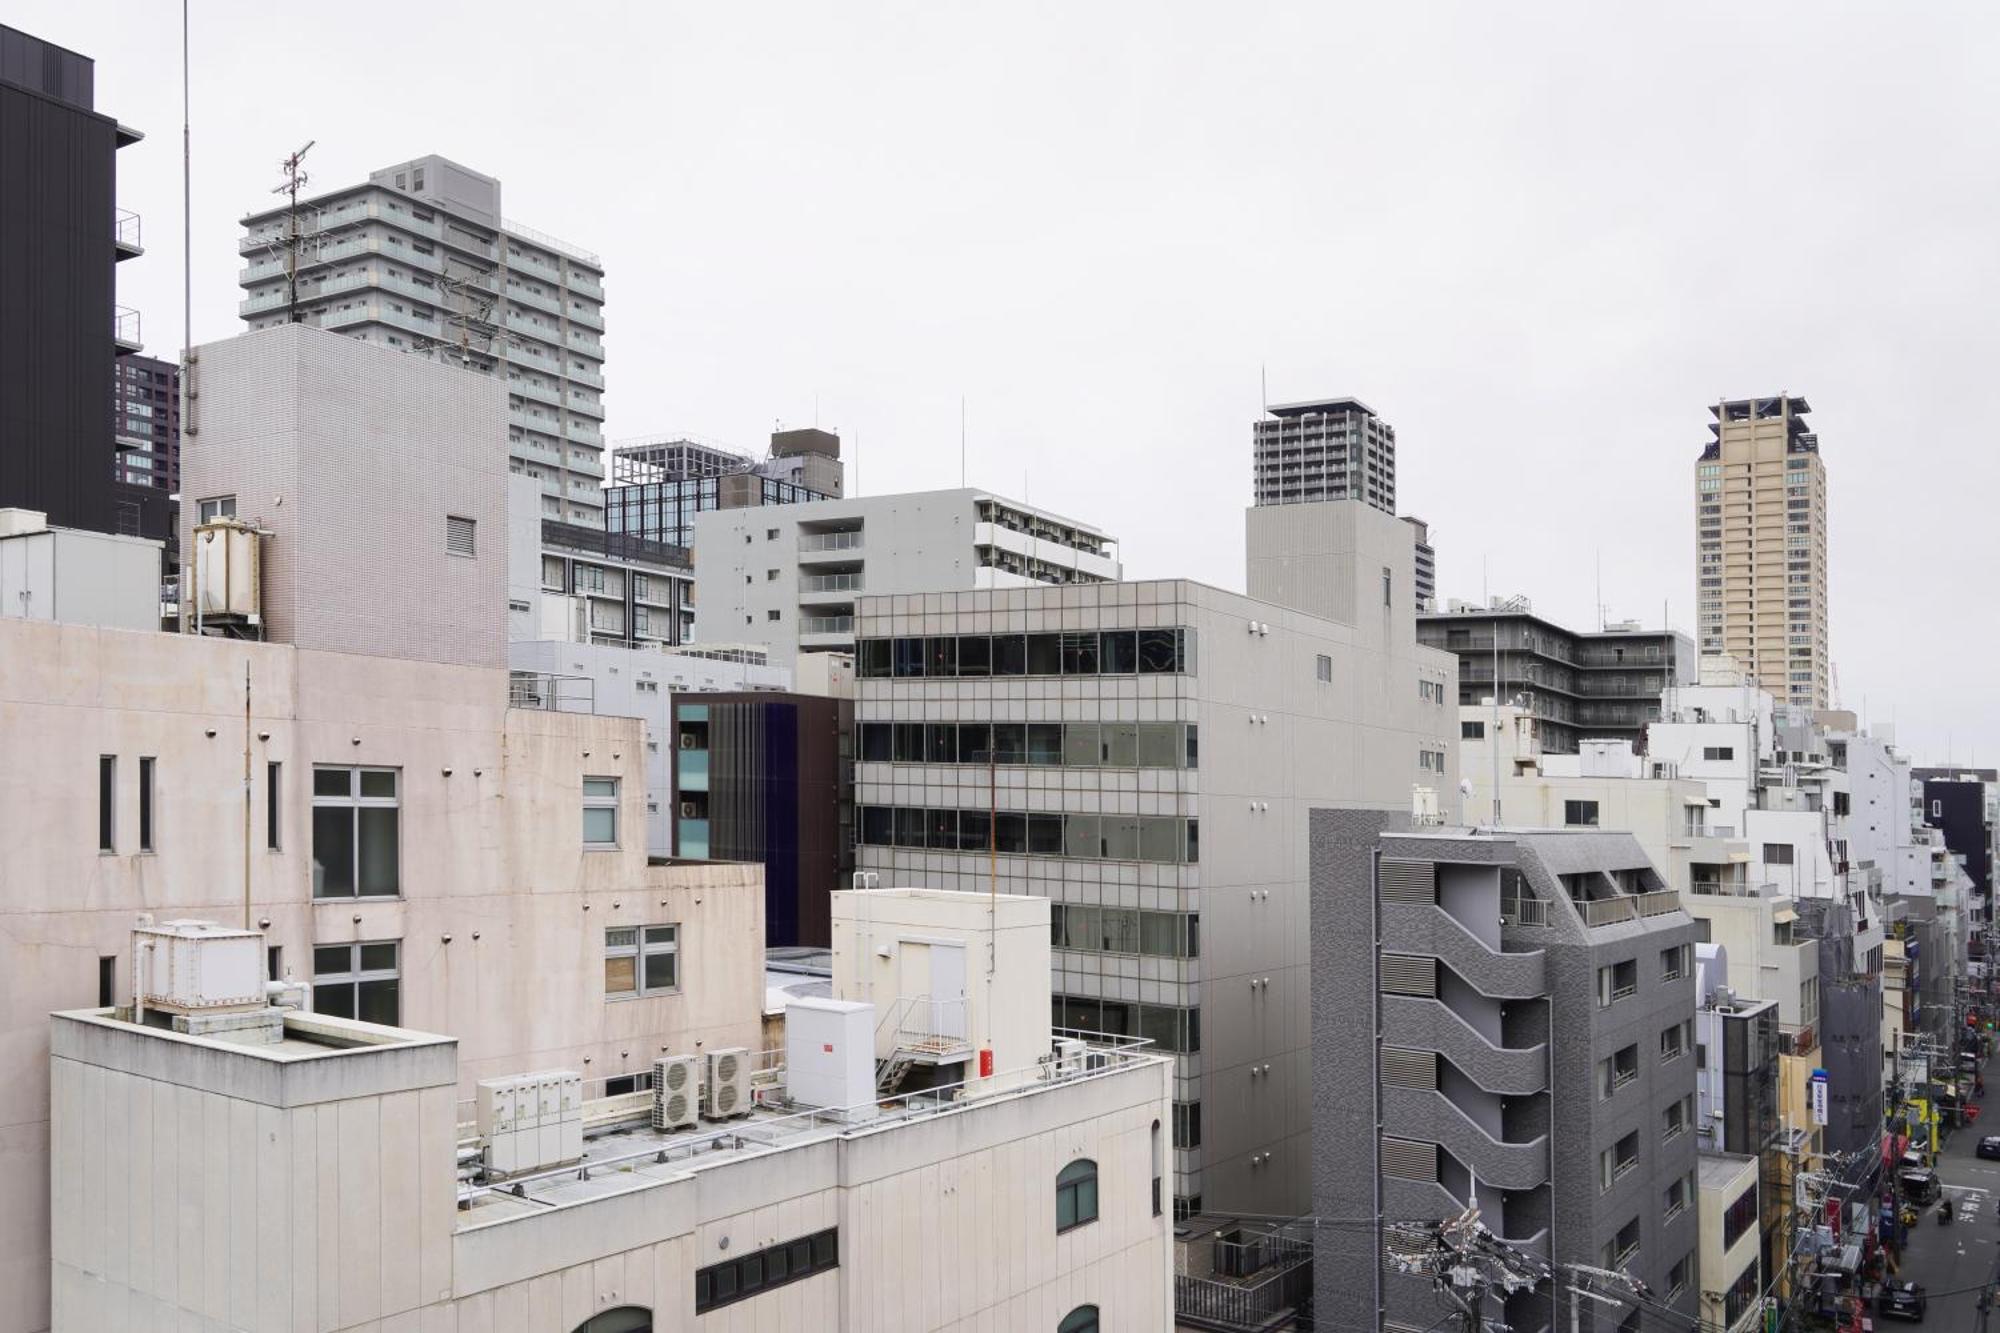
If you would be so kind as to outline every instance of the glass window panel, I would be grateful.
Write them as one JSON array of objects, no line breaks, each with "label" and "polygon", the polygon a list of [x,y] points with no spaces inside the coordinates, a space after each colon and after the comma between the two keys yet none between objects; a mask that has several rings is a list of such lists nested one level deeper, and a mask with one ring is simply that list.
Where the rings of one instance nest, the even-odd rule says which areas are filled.
[{"label": "glass window panel", "polygon": [[1106,631],[1101,635],[1102,647],[1102,673],[1107,674],[1134,674],[1138,671],[1137,638],[1136,631]]},{"label": "glass window panel", "polygon": [[1002,812],[995,819],[995,837],[998,852],[1018,854],[1027,851],[1025,818],[1023,814]]},{"label": "glass window panel", "polygon": [[990,849],[990,824],[988,810],[960,810],[959,825],[959,846],[962,850],[984,852]]},{"label": "glass window panel", "polygon": [[898,638],[893,641],[893,674],[897,677],[921,677],[924,673],[925,659],[924,640],[917,638]]},{"label": "glass window panel", "polygon": [[615,799],[617,795],[617,782],[615,778],[595,777],[584,777],[582,788],[584,798]]},{"label": "glass window panel", "polygon": [[1185,751],[1187,768],[1194,769],[1198,767],[1198,724],[1189,723],[1186,727],[1186,738]]},{"label": "glass window panel", "polygon": [[709,1271],[713,1274],[713,1300],[718,1303],[735,1297],[738,1290],[737,1266],[733,1262],[713,1266]]},{"label": "glass window panel", "polygon": [[636,992],[637,986],[637,960],[634,954],[614,957],[607,957],[604,962],[606,995],[628,995]]},{"label": "glass window panel", "polygon": [[1174,629],[1138,630],[1138,648],[1139,672],[1146,674],[1172,673],[1175,669],[1176,649],[1176,635]]},{"label": "glass window panel", "polygon": [[350,769],[315,768],[313,778],[313,794],[320,797],[349,797],[353,788],[353,779]]},{"label": "glass window panel", "polygon": [[1026,729],[1024,724],[1010,723],[994,723],[992,727],[992,743],[996,757],[995,762],[1003,764],[1019,764],[1026,761]]},{"label": "glass window panel", "polygon": [[810,1271],[812,1264],[811,1244],[810,1239],[802,1239],[789,1243],[790,1265],[793,1272],[802,1274]]},{"label": "glass window panel", "polygon": [[904,847],[924,847],[925,811],[921,809],[896,808],[895,815],[896,845]]},{"label": "glass window panel", "polygon": [[1032,676],[1052,676],[1061,674],[1061,636],[1053,633],[1027,635],[1026,674]]},{"label": "glass window panel", "polygon": [[1094,1175],[1087,1180],[1079,1183],[1077,1187],[1077,1213],[1080,1221],[1092,1221],[1098,1217],[1097,1180]]},{"label": "glass window panel", "polygon": [[394,942],[384,942],[359,945],[359,970],[364,971],[395,971],[397,964],[398,945]]},{"label": "glass window panel", "polygon": [[677,986],[677,952],[655,952],[644,955],[644,983],[646,991],[670,990]]},{"label": "glass window panel", "polygon": [[895,723],[893,741],[894,761],[899,762],[914,763],[923,762],[924,750],[924,734],[923,725],[919,723]]},{"label": "glass window panel", "polygon": [[1153,862],[1175,863],[1181,859],[1181,833],[1179,821],[1172,817],[1146,817],[1141,820],[1140,837],[1140,859]]},{"label": "glass window panel", "polygon": [[933,637],[925,640],[926,652],[926,663],[925,674],[931,677],[949,678],[957,676],[957,639],[953,637]]},{"label": "glass window panel", "polygon": [[983,677],[989,675],[991,660],[991,641],[986,635],[960,636],[957,647],[958,661],[958,674],[962,677]]},{"label": "glass window panel", "polygon": [[[1070,948],[1096,951],[1101,947],[1100,920],[1101,909],[1095,906],[1073,904],[1068,906],[1066,932]],[[1089,1026],[1094,1026],[1094,1020]]]},{"label": "glass window panel", "polygon": [[347,806],[314,808],[313,813],[313,891],[315,897],[348,896],[354,893],[354,810]]},{"label": "glass window panel", "polygon": [[992,743],[991,731],[988,725],[983,723],[965,723],[958,727],[958,746],[959,762],[984,764],[997,761],[990,758]]},{"label": "glass window panel", "polygon": [[1064,675],[1097,675],[1099,667],[1099,646],[1097,633],[1093,631],[1072,631],[1061,634],[1061,651],[1062,671]]},{"label": "glass window panel", "polygon": [[746,1296],[762,1288],[764,1284],[764,1268],[763,1257],[761,1253],[746,1255],[740,1262],[741,1288]]},{"label": "glass window panel", "polygon": [[1027,762],[1032,765],[1060,765],[1063,761],[1064,728],[1060,723],[1029,723],[1027,727]]},{"label": "glass window panel", "polygon": [[1170,722],[1162,723],[1148,722],[1139,724],[1137,762],[1140,767],[1177,769],[1180,762],[1181,737],[1179,724]]},{"label": "glass window panel", "polygon": [[879,806],[868,806],[861,810],[861,840],[863,844],[880,846],[893,844],[893,822],[891,808]]},{"label": "glass window panel", "polygon": [[926,845],[931,848],[950,850],[959,846],[958,813],[957,809],[933,809],[927,812],[927,834]]},{"label": "glass window panel", "polygon": [[780,1245],[766,1250],[763,1254],[767,1280],[773,1285],[785,1282],[790,1274],[788,1246]]},{"label": "glass window panel", "polygon": [[1187,819],[1185,823],[1185,861],[1189,863],[1199,863],[1199,855],[1198,819]]},{"label": "glass window panel", "polygon": [[366,896],[393,896],[399,892],[399,810],[394,808],[364,808],[358,811],[360,850],[359,863],[359,892]]},{"label": "glass window panel", "polygon": [[616,809],[608,807],[586,807],[583,811],[583,841],[589,845],[613,845],[616,841]]},{"label": "glass window panel", "polygon": [[926,742],[925,753],[926,763],[952,764],[958,762],[956,728],[950,723],[931,723],[926,725]]},{"label": "glass window panel", "polygon": [[861,728],[861,760],[872,762],[887,762],[893,759],[893,733],[890,723],[864,723]]},{"label": "glass window panel", "polygon": [[397,796],[396,783],[397,773],[393,770],[375,770],[363,769],[359,775],[360,795],[365,798],[382,799],[393,799]]},{"label": "glass window panel", "polygon": [[858,644],[857,674],[865,678],[887,677],[890,673],[890,643],[883,639],[867,639]]},{"label": "glass window panel", "polygon": [[1100,854],[1099,840],[1100,836],[1098,815],[1065,815],[1064,840],[1064,855],[1075,858],[1097,858]]},{"label": "glass window panel", "polygon": [[1063,761],[1066,766],[1083,767],[1097,766],[1100,762],[1100,729],[1097,723],[1069,723],[1064,727]]},{"label": "glass window panel", "polygon": [[1027,674],[1027,656],[1024,636],[1019,634],[994,635],[991,642],[991,674],[995,676],[1017,677]]},{"label": "glass window panel", "polygon": [[1159,1050],[1166,1051],[1181,1051],[1180,1010],[1164,1006],[1141,1005],[1139,1016],[1139,1036],[1150,1039]]},{"label": "glass window panel", "polygon": [[814,1266],[822,1269],[836,1266],[838,1259],[838,1238],[837,1231],[829,1230],[817,1234],[811,1238]]},{"label": "glass window panel", "polygon": [[1135,767],[1137,763],[1137,724],[1128,722],[1102,723],[1102,741],[1105,764],[1110,767],[1127,768]]},{"label": "glass window panel", "polygon": [[350,984],[315,985],[313,996],[313,1009],[316,1014],[352,1019],[356,1017],[354,987]]},{"label": "glass window panel", "polygon": [[1141,912],[1141,952],[1149,956],[1166,957],[1180,957],[1179,918],[1175,913],[1153,911]]},{"label": "glass window panel", "polygon": [[1059,856],[1063,850],[1063,816],[1056,814],[1030,814],[1028,818],[1028,851],[1032,854]]},{"label": "glass window panel", "polygon": [[1107,815],[1101,817],[1101,833],[1104,858],[1118,860],[1136,860],[1139,854],[1139,817],[1127,815]]},{"label": "glass window panel", "polygon": [[361,981],[356,986],[356,1018],[362,1021],[390,1026],[399,1025],[399,982],[394,979]]},{"label": "glass window panel", "polygon": [[1058,1188],[1057,1197],[1057,1227],[1059,1231],[1074,1227],[1077,1223],[1077,1201],[1075,1188],[1071,1185]]},{"label": "glass window panel", "polygon": [[313,952],[315,976],[347,973],[351,970],[352,960],[351,945],[317,946]]},{"label": "glass window panel", "polygon": [[1134,954],[1139,953],[1139,937],[1138,914],[1135,909],[1105,907],[1101,911],[1100,916],[1103,942],[1102,947],[1107,952]]}]

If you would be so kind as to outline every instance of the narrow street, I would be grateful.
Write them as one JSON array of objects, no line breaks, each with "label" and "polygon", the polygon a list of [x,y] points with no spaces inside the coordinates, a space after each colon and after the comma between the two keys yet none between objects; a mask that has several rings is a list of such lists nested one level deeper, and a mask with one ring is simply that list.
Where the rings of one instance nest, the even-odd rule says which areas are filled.
[{"label": "narrow street", "polygon": [[[1978,1159],[1975,1148],[1983,1134],[2000,1134],[2000,1124],[1982,1120],[1955,1131],[1939,1153],[1936,1168],[1946,1191],[1959,1213],[1950,1225],[1938,1224],[1936,1205],[1925,1208],[1904,1252],[1900,1276],[1920,1283],[1929,1294],[1929,1308],[1921,1327],[1956,1330],[1976,1329],[1979,1288],[1991,1277],[2000,1248],[2000,1160]],[[1877,1330],[1907,1326],[1906,1321],[1876,1318]]]}]

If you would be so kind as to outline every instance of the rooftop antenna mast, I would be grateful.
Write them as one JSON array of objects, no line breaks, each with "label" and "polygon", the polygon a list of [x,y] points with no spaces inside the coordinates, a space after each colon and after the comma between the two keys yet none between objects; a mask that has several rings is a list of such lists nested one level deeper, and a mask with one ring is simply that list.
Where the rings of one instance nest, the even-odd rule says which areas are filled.
[{"label": "rooftop antenna mast", "polygon": [[301,167],[301,161],[317,140],[310,140],[280,164],[286,178],[282,184],[274,188],[272,193],[288,195],[288,213],[286,237],[287,323],[299,323],[297,308],[297,282],[299,245],[301,237],[299,222],[298,201],[300,188],[310,179]]}]

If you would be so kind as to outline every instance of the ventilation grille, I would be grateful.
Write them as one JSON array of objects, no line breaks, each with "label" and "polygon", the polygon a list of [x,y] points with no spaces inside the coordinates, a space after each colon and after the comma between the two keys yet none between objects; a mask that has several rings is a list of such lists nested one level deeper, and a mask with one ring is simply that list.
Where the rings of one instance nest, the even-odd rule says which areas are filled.
[{"label": "ventilation grille", "polygon": [[1383,953],[1380,962],[1380,988],[1383,993],[1435,998],[1437,993],[1436,960],[1430,957]]},{"label": "ventilation grille", "polygon": [[1437,1179],[1437,1147],[1434,1143],[1409,1140],[1385,1135],[1381,1140],[1381,1161],[1383,1175],[1403,1179],[1435,1183]]},{"label": "ventilation grille", "polygon": [[1382,1078],[1385,1085],[1424,1090],[1436,1090],[1438,1085],[1437,1053],[1431,1051],[1385,1046],[1381,1054]]},{"label": "ventilation grille", "polygon": [[446,547],[449,554],[464,556],[476,555],[475,544],[476,521],[472,519],[458,516],[446,516]]},{"label": "ventilation grille", "polygon": [[1381,898],[1384,903],[1424,906],[1436,905],[1436,865],[1428,861],[1392,858],[1382,858],[1379,869]]}]

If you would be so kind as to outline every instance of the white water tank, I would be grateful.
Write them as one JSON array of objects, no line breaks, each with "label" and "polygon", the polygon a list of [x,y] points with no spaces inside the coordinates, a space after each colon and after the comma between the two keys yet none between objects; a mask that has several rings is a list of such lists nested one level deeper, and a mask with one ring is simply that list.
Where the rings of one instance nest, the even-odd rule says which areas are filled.
[{"label": "white water tank", "polygon": [[218,519],[193,529],[193,611],[201,617],[239,617],[253,624],[260,620],[261,600],[258,536],[254,528],[231,519]]},{"label": "white water tank", "polygon": [[226,928],[198,920],[178,920],[136,927],[133,932],[135,989],[146,1008],[182,1013],[200,1013],[232,1008],[263,1008],[266,1004],[264,981],[264,938],[259,931]]},{"label": "white water tank", "polygon": [[785,1011],[786,1072],[787,1096],[796,1103],[832,1109],[858,1107],[863,1114],[872,1113],[876,1093],[875,1070],[875,1011],[874,1004],[808,996],[789,997]]}]

